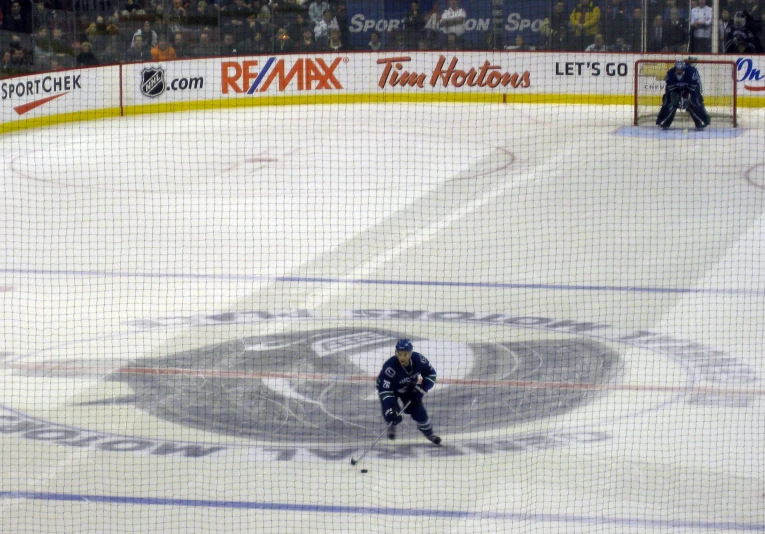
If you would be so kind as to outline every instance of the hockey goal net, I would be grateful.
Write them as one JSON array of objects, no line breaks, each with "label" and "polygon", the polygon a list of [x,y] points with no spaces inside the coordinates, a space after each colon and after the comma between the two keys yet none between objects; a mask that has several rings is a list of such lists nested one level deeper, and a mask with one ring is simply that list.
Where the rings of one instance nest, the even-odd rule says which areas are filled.
[{"label": "hockey goal net", "polygon": [[[705,106],[712,119],[712,124],[722,124],[737,127],[737,84],[735,63],[731,61],[684,60],[699,70]],[[665,87],[664,78],[668,70],[674,66],[674,60],[642,59],[635,62],[634,77],[634,125],[653,124],[660,109]],[[676,124],[693,123],[687,113],[677,113]]]}]

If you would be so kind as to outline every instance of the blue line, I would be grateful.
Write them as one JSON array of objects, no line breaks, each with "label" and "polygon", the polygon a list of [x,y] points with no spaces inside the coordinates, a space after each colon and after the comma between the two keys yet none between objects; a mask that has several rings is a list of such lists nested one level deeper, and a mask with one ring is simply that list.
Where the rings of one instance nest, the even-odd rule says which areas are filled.
[{"label": "blue line", "polygon": [[618,292],[694,294],[712,294],[750,296],[765,296],[765,290],[707,289],[624,286],[574,285],[552,284],[527,284],[492,282],[454,282],[432,281],[334,278],[314,277],[238,275],[192,274],[130,272],[59,270],[24,269],[0,269],[0,273],[13,274],[71,276],[111,277],[118,278],[205,279],[226,280],[314,283],[340,284],[403,285],[449,287],[460,287],[516,289]]},{"label": "blue line", "polygon": [[676,528],[690,528],[712,530],[734,530],[765,531],[765,524],[718,522],[707,522],[683,520],[657,520],[623,517],[605,517],[493,512],[479,512],[455,510],[392,508],[260,502],[234,501],[223,501],[138,497],[45,493],[23,492],[0,492],[0,499],[24,499],[116,504],[199,507],[262,510],[272,510],[313,513],[431,517],[453,519],[556,522],[565,523],[612,524],[651,527]]}]

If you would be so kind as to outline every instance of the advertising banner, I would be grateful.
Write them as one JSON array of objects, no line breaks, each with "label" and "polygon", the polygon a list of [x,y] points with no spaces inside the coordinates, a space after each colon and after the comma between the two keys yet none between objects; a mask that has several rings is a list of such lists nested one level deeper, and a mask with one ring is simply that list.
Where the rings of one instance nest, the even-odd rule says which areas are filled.
[{"label": "advertising banner", "polygon": [[8,123],[48,116],[108,109],[118,109],[120,104],[119,77],[119,66],[50,72],[0,80],[0,123]]},{"label": "advertising banner", "polygon": [[[493,28],[495,19],[501,27],[502,41],[506,44],[515,43],[515,35],[522,34],[528,45],[541,45],[545,38],[540,32],[542,21],[549,15],[551,8],[551,0],[502,0],[498,2],[481,0],[462,0],[457,5],[465,11],[464,34],[463,38],[468,47],[480,49],[486,41],[488,32]],[[412,29],[411,19],[407,20],[411,4],[407,2],[368,0],[349,0],[346,4],[347,18],[349,29],[349,44],[354,47],[362,47],[366,46],[373,31],[378,32],[385,46],[390,48],[396,45],[396,34]],[[424,28],[417,35],[432,43],[444,40],[443,29],[440,18],[444,11],[450,7],[447,1],[422,0],[419,4],[419,10],[424,20]],[[407,49],[417,49],[417,42],[407,41]]]},{"label": "advertising banner", "polygon": [[[642,56],[633,54],[591,53],[431,52],[387,51],[375,53],[268,55],[157,62],[58,71],[0,80],[0,125],[57,115],[72,120],[102,116],[190,109],[206,109],[276,103],[279,98],[292,98],[283,103],[342,103],[438,100],[440,94],[458,101],[614,104],[631,105],[635,84],[635,63],[642,58],[660,59],[670,63],[677,58],[673,55]],[[697,59],[734,61],[740,107],[765,107],[765,56],[701,56]],[[642,67],[638,82],[661,86],[663,65]],[[724,80],[701,80],[707,92],[720,91]]]}]

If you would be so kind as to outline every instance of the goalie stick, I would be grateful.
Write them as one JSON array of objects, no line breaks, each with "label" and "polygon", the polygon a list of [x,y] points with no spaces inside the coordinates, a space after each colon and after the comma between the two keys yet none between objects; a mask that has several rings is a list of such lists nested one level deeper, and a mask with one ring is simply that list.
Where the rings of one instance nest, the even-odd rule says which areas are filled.
[{"label": "goalie stick", "polygon": [[[355,465],[363,459],[368,453],[379,441],[382,437],[390,428],[393,424],[392,420],[375,440],[363,453],[358,459],[351,457],[350,461],[351,465]],[[412,401],[408,401],[403,407],[396,415],[396,418],[400,416],[408,408]]]}]

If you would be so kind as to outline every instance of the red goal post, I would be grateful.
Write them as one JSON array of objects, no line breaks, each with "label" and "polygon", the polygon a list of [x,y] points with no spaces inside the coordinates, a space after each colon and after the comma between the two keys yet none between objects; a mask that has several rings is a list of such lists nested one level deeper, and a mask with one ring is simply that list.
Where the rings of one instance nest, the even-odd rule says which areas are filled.
[{"label": "red goal post", "polygon": [[[705,106],[712,119],[712,124],[721,122],[737,127],[737,89],[736,64],[732,61],[703,60],[687,59],[685,61],[698,69],[700,76]],[[633,122],[635,126],[654,122],[660,108],[665,88],[664,78],[667,71],[674,66],[675,59],[640,59],[635,62],[634,75],[634,113]],[[678,113],[676,121],[691,120],[685,118],[686,113]]]}]

